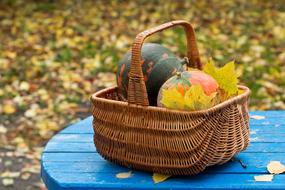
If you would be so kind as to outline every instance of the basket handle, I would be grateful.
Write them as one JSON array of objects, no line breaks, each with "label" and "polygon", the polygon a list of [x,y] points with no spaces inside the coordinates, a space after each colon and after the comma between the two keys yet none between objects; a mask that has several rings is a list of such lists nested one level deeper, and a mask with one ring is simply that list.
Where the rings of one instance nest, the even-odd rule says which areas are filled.
[{"label": "basket handle", "polygon": [[137,35],[134,42],[132,46],[131,66],[129,74],[128,93],[128,103],[137,105],[148,106],[149,104],[146,87],[145,84],[141,64],[142,66],[141,54],[141,50],[144,40],[148,37],[153,34],[175,26],[183,26],[186,34],[187,46],[187,56],[189,60],[188,67],[193,66],[201,70],[202,66],[200,60],[199,53],[196,42],[195,34],[194,30],[192,26],[189,22],[182,20],[178,20],[176,21],[172,21],[150,29],[146,30],[142,32]]}]

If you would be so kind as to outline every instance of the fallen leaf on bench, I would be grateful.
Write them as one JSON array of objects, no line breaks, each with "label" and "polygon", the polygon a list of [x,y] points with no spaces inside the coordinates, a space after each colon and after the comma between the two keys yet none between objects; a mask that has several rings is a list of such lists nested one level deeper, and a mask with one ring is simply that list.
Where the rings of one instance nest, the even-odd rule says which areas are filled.
[{"label": "fallen leaf on bench", "polygon": [[152,176],[154,183],[159,183],[164,181],[170,177],[172,175],[167,174],[153,173],[153,178]]},{"label": "fallen leaf on bench", "polygon": [[251,115],[250,118],[254,119],[259,120],[265,119],[265,116],[255,115]]},{"label": "fallen leaf on bench", "polygon": [[130,172],[123,172],[116,174],[116,177],[120,179],[130,178],[129,177],[131,176],[132,172],[133,171],[128,171]]},{"label": "fallen leaf on bench", "polygon": [[267,171],[268,169],[269,173],[274,174],[280,174],[284,172],[285,172],[285,167],[284,165],[279,162],[281,161],[271,161],[267,166]]},{"label": "fallen leaf on bench", "polygon": [[268,174],[264,175],[254,176],[255,181],[260,182],[271,182],[273,178],[273,175],[271,174]]}]

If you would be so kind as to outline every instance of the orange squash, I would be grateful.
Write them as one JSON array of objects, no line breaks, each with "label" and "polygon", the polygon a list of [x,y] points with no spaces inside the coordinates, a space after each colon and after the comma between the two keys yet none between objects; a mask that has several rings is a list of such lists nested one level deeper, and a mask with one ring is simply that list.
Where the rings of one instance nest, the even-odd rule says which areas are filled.
[{"label": "orange squash", "polygon": [[162,93],[163,89],[167,89],[176,88],[179,93],[183,96],[184,96],[186,91],[193,85],[201,85],[202,88],[205,94],[209,96],[210,95],[214,92],[216,92],[219,86],[215,79],[209,75],[203,72],[203,71],[194,70],[192,71],[185,71],[181,73],[178,72],[177,74],[166,81],[162,86],[159,91],[157,102],[157,106],[163,107],[162,103],[161,105]]}]

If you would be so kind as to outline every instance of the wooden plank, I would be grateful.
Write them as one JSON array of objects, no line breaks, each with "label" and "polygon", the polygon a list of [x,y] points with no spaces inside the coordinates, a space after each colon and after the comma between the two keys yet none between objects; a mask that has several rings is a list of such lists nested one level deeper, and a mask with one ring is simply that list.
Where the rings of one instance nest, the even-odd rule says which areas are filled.
[{"label": "wooden plank", "polygon": [[[104,161],[104,160],[97,152],[89,153],[80,153],[76,152],[70,153],[60,153],[52,152],[54,153],[46,152],[48,153],[43,153],[42,157],[42,161],[47,162],[93,162]],[[252,162],[252,165],[260,166],[260,163],[263,159],[264,163],[265,163],[270,160],[279,160],[282,162],[284,159],[284,152],[282,153],[266,153],[268,152],[260,153],[255,153],[243,152],[239,154],[236,157],[241,159],[247,164]],[[268,158],[262,157],[263,156],[268,156]],[[255,159],[253,161],[251,157]],[[283,159],[281,159],[282,157],[283,155]],[[264,165],[261,166],[264,167]],[[261,158],[256,158],[259,157]]]},{"label": "wooden plank", "polygon": [[[250,125],[250,131],[259,131],[263,133],[270,133],[268,134],[277,133],[285,133],[285,124],[280,125],[278,124],[271,125],[269,124],[267,125]],[[87,125],[87,124],[82,127],[75,129],[77,127],[71,128],[67,128],[60,132],[60,134],[94,134],[93,129],[90,122],[90,124]]]},{"label": "wooden plank", "polygon": [[[79,156],[75,154],[66,154],[66,160],[57,160],[58,157],[54,157],[49,153],[45,153],[43,159],[43,167],[51,173],[56,172],[60,172],[64,173],[67,172],[80,173],[84,172],[116,173],[123,172],[127,170],[127,168],[119,166],[110,162],[105,161],[99,154],[92,154],[92,157],[89,157],[88,154],[84,154],[84,153]],[[204,173],[208,174],[209,173],[255,173],[264,174],[268,173],[266,167],[269,162],[273,160],[282,161],[285,157],[285,153],[254,153],[256,154],[248,153],[241,153],[235,157],[240,160],[248,167],[246,168],[242,167],[239,162],[235,161],[231,161],[223,165],[214,166],[207,169]],[[76,159],[71,157],[74,155],[78,157]],[[88,159],[82,158],[86,155]]]},{"label": "wooden plank", "polygon": [[59,142],[51,142],[47,144],[44,150],[44,152],[96,152],[96,150],[95,146],[93,142],[79,143],[74,142],[69,143],[69,142],[62,144]]},{"label": "wooden plank", "polygon": [[[62,153],[69,152],[96,152],[96,149],[93,143],[94,142],[65,142],[64,144],[60,144],[60,142],[49,142],[45,148],[44,152],[64,152]],[[263,152],[272,153],[270,152],[277,153],[281,153],[285,152],[285,143],[273,143],[252,142],[249,146],[244,152]]]},{"label": "wooden plank", "polygon": [[53,153],[43,153],[42,156],[42,162],[48,162],[46,161],[53,162],[94,162],[101,161],[105,160],[101,157],[97,155],[100,155],[96,152],[90,153],[57,153],[51,152]]},{"label": "wooden plank", "polygon": [[283,125],[284,127],[285,123],[285,119],[284,121],[285,118],[279,118],[275,117],[277,118],[267,118],[259,120],[254,119],[250,119],[250,126],[258,125],[259,126],[265,125],[278,126]]},{"label": "wooden plank", "polygon": [[268,110],[266,111],[252,111],[251,110],[250,115],[259,115],[271,118],[276,117],[276,118],[285,117],[285,111],[277,110]]},{"label": "wooden plank", "polygon": [[285,111],[271,111],[267,112],[261,111],[251,112],[251,115],[256,115],[265,116],[263,120],[250,119],[251,143],[248,148],[236,157],[240,159],[248,166],[245,170],[238,162],[232,162],[219,166],[214,166],[209,168],[204,172],[196,176],[180,177],[174,177],[160,184],[154,184],[151,178],[152,174],[147,172],[133,171],[132,177],[127,179],[118,179],[115,177],[116,173],[129,171],[128,169],[106,161],[97,153],[93,141],[92,117],[89,117],[67,128],[50,140],[46,147],[42,156],[42,176],[49,189],[106,189],[142,189],[146,188],[151,189],[168,189],[174,187],[177,189],[285,189],[285,175],[283,174],[274,176],[273,182],[255,182],[253,176],[267,173],[266,166],[271,160],[278,160],[284,163],[285,153]]},{"label": "wooden plank", "polygon": [[[93,134],[58,134],[52,138],[51,142],[56,142],[60,143],[60,142],[64,143],[71,142],[92,142],[93,140]],[[254,133],[256,134],[251,134],[251,142],[263,142],[267,143],[272,142],[272,143],[277,142],[285,142],[285,134],[283,133],[279,133],[272,135],[273,134],[259,133],[258,134]]]},{"label": "wooden plank", "polygon": [[[269,132],[273,133],[269,130],[266,130],[270,127],[276,128],[276,130],[280,130],[278,129],[283,128],[284,130],[280,131],[284,133],[285,129],[285,114],[281,114],[281,116],[279,117],[265,117],[265,119],[259,120],[254,119],[250,119],[250,128],[253,129],[257,129],[264,128],[267,133]],[[92,122],[93,117],[89,117],[81,121],[66,128],[59,133],[63,134],[78,134],[93,133]]]},{"label": "wooden plank", "polygon": [[91,116],[88,117],[76,123],[72,124],[69,126],[68,126],[59,133],[79,133],[77,134],[84,133],[93,133],[92,123],[93,117]]},{"label": "wooden plank", "polygon": [[250,133],[251,135],[256,134],[256,135],[263,134],[272,134],[270,135],[275,134],[273,135],[278,134],[285,134],[285,125],[281,126],[283,127],[278,127],[264,126],[250,127]]},{"label": "wooden plank", "polygon": [[100,173],[80,173],[80,175],[77,173],[67,173],[55,172],[48,176],[47,172],[43,170],[42,174],[44,179],[49,178],[54,179],[47,184],[49,189],[60,187],[60,189],[82,189],[86,190],[97,189],[165,189],[174,188],[178,190],[183,189],[252,189],[284,189],[285,175],[278,175],[274,176],[273,182],[254,182],[254,174],[210,174],[204,175],[202,174],[194,176],[182,177],[173,177],[167,180],[162,183],[156,184],[153,183],[151,174],[146,172],[141,172],[135,171],[130,178],[124,179],[117,179],[113,173],[104,175]]}]

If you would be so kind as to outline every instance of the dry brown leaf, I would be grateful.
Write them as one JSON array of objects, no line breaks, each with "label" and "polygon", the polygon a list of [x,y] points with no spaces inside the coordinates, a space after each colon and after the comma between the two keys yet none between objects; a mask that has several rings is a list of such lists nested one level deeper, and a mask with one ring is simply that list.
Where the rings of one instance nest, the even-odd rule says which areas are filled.
[{"label": "dry brown leaf", "polygon": [[116,178],[123,179],[128,178],[132,175],[132,171],[128,171],[130,172],[123,172],[116,174]]},{"label": "dry brown leaf", "polygon": [[269,173],[274,174],[280,174],[284,172],[285,172],[285,167],[284,165],[279,162],[281,161],[271,161],[267,166],[267,171],[268,169]]},{"label": "dry brown leaf", "polygon": [[159,183],[164,181],[170,177],[172,176],[168,174],[153,173],[152,180],[153,178],[154,183]]},{"label": "dry brown leaf", "polygon": [[255,181],[262,182],[271,182],[273,178],[273,175],[271,174],[268,174],[264,175],[254,176]]},{"label": "dry brown leaf", "polygon": [[265,119],[265,116],[255,115],[251,115],[250,118],[254,119],[259,120]]}]

